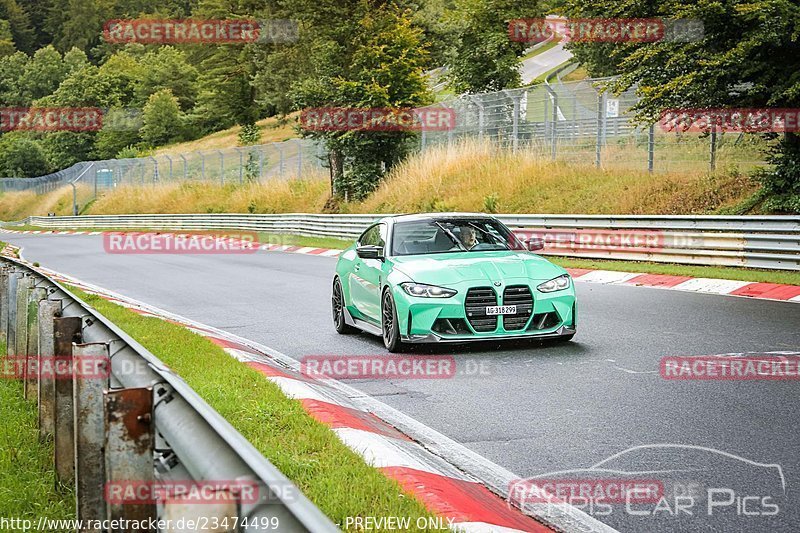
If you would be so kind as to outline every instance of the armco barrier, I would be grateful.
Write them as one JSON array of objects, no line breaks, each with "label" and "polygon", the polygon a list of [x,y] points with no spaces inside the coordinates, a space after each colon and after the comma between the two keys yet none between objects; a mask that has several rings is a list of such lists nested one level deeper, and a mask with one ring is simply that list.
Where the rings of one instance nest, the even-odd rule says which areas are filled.
[{"label": "armco barrier", "polygon": [[[0,338],[8,347],[3,367],[5,376],[23,379],[25,395],[38,403],[40,436],[54,438],[56,475],[59,481],[75,485],[78,520],[112,520],[185,519],[217,521],[239,519],[237,530],[250,530],[243,523],[284,531],[338,532],[337,527],[252,445],[167,366],[120,329],[56,282],[18,261],[4,257],[0,259]],[[141,502],[123,505],[108,496],[107,487],[167,486],[171,483],[221,487],[214,505],[198,505],[196,500],[168,499],[165,503]],[[72,371],[54,373],[48,370],[60,362]],[[248,487],[248,498],[236,492],[236,487]],[[9,374],[9,361],[23,361]],[[92,375],[75,370],[88,364]]]},{"label": "armco barrier", "polygon": [[[577,257],[666,262],[688,264],[729,266],[792,270],[800,270],[800,216],[703,216],[657,215],[496,215],[516,232],[541,236],[549,246],[541,253]],[[88,215],[76,217],[31,217],[18,223],[48,228],[99,228],[189,230],[232,229],[351,239],[356,237],[372,222],[384,215],[370,214],[347,215],[329,214],[248,214],[168,214],[146,215]]]}]

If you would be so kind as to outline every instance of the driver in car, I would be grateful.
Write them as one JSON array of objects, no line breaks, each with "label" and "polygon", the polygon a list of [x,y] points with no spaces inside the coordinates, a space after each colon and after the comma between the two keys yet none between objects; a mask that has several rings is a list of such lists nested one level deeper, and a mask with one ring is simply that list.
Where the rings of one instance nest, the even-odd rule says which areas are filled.
[{"label": "driver in car", "polygon": [[467,250],[470,250],[476,246],[478,242],[475,230],[469,226],[460,226],[459,236],[464,246]]}]

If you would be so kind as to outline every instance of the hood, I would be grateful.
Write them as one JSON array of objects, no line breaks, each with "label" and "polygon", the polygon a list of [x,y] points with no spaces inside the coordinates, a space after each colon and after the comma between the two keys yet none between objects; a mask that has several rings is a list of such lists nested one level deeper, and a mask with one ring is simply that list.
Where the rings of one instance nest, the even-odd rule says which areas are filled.
[{"label": "hood", "polygon": [[545,281],[563,274],[564,270],[541,257],[525,251],[494,251],[490,252],[464,252],[393,257],[394,268],[406,275],[416,282],[429,284],[446,286],[466,282],[491,282],[517,278],[525,278],[538,281]]}]

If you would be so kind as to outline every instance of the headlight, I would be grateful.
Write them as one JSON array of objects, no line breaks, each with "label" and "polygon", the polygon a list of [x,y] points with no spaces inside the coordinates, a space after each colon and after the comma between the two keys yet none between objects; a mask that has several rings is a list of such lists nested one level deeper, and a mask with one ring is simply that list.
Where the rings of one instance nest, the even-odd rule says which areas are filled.
[{"label": "headlight", "polygon": [[457,293],[457,291],[437,286],[407,282],[400,285],[406,293],[412,296],[418,297],[439,298],[446,298],[451,297]]},{"label": "headlight", "polygon": [[547,293],[562,290],[569,288],[570,284],[570,278],[568,274],[565,274],[556,278],[552,279],[537,286],[537,290],[541,292]]}]

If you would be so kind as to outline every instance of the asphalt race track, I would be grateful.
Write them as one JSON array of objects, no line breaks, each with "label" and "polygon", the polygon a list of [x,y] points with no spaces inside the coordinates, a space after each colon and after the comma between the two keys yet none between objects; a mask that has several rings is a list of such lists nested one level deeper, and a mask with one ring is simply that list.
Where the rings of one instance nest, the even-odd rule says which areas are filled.
[{"label": "asphalt race track", "polygon": [[[384,380],[348,382],[524,478],[571,469],[570,478],[592,477],[585,469],[630,449],[600,466],[620,477],[666,480],[669,510],[662,505],[613,506],[613,512],[584,508],[598,519],[622,531],[798,531],[800,521],[800,381],[667,381],[659,376],[659,361],[663,356],[785,351],[800,352],[800,304],[634,287],[577,283],[579,327],[574,341],[564,345],[500,344],[415,348],[416,353],[453,354],[460,374],[450,379]],[[24,258],[60,272],[261,343],[293,357],[326,354],[369,355],[386,353],[379,338],[366,335],[338,336],[331,325],[330,288],[335,258],[263,251],[253,255],[116,255],[104,253],[101,236],[2,234],[2,239],[23,248]],[[685,490],[695,504],[676,515],[673,494]],[[709,517],[709,490],[715,504]]]}]

